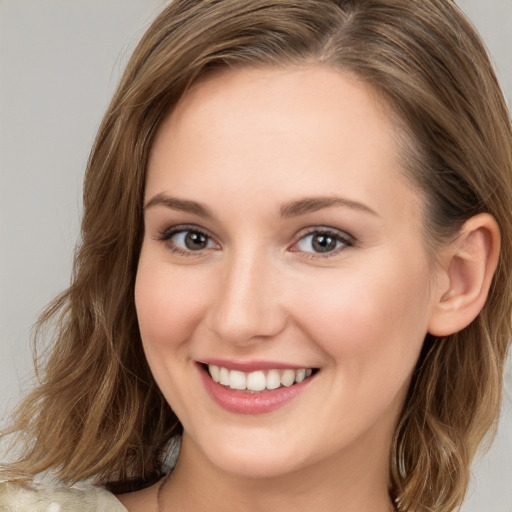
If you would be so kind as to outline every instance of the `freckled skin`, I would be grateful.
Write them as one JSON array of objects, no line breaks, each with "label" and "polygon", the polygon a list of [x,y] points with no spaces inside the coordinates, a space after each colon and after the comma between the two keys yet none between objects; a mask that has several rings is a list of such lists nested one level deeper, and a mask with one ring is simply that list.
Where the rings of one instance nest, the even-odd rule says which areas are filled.
[{"label": "freckled skin", "polygon": [[[224,72],[196,85],[161,126],[151,153],[145,197],[147,202],[159,193],[204,204],[212,214],[211,218],[157,204],[145,210],[145,234],[137,276],[135,298],[144,349],[158,385],[185,427],[184,447],[177,470],[178,476],[200,466],[196,479],[214,475],[219,486],[230,477],[241,480],[297,478],[314,468],[315,481],[331,485],[334,472],[354,480],[368,507],[385,503],[390,440],[433,310],[432,275],[421,232],[421,198],[402,177],[394,141],[395,127],[372,90],[338,72],[321,66],[294,70],[261,69]],[[211,400],[200,381],[196,361],[209,357],[245,360],[273,360],[320,370],[306,392],[273,413],[254,416],[225,411]],[[339,205],[287,218],[280,217],[281,205],[304,198],[337,196],[361,203],[375,212]],[[305,237],[311,228],[348,235],[353,242],[326,253],[318,253]],[[206,233],[210,242],[204,250],[190,250],[177,235],[162,241],[162,234],[175,226],[192,227]],[[333,493],[326,489],[325,510],[335,510]]]}]

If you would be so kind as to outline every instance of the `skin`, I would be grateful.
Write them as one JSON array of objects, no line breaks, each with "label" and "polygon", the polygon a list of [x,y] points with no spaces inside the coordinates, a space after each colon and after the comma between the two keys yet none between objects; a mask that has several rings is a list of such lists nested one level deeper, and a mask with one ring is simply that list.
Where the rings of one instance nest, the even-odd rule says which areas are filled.
[{"label": "skin", "polygon": [[[325,66],[282,70],[266,68],[223,72],[197,84],[182,100],[160,128],[151,153],[145,195],[145,233],[137,275],[135,299],[145,353],[157,383],[184,426],[183,447],[176,467],[161,493],[163,510],[254,511],[392,511],[387,489],[391,437],[423,342],[449,281],[430,263],[422,227],[422,198],[404,177],[396,147],[398,131],[384,105],[368,86]],[[196,361],[213,357],[239,361],[272,360],[320,370],[303,393],[274,412],[244,416],[221,409],[207,394],[198,373]],[[343,201],[311,211],[282,216],[284,206],[310,197],[339,198]],[[131,512],[156,507],[156,487],[119,498]],[[169,228],[185,226],[208,234],[206,249],[187,249],[179,233],[169,237]],[[341,237],[334,251],[316,253],[309,235],[327,230]],[[185,211],[154,199],[165,196],[200,203],[211,213],[207,218],[198,211]]]}]

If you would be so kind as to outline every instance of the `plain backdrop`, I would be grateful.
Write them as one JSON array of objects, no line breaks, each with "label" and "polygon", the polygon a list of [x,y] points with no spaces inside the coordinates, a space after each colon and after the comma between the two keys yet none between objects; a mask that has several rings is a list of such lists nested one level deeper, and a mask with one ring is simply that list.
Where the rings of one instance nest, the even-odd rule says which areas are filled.
[{"label": "plain backdrop", "polygon": [[[128,56],[145,29],[164,4],[162,0],[0,0],[0,426],[5,423],[8,412],[30,386],[31,378],[30,330],[32,325],[45,304],[68,285],[74,246],[77,239],[81,205],[81,183],[86,161],[96,130]],[[512,372],[509,365],[506,380],[506,395],[497,439],[489,453],[475,462],[473,483],[462,512],[512,512]],[[481,32],[492,54],[509,106],[512,105],[512,0],[461,0],[460,4]]]}]

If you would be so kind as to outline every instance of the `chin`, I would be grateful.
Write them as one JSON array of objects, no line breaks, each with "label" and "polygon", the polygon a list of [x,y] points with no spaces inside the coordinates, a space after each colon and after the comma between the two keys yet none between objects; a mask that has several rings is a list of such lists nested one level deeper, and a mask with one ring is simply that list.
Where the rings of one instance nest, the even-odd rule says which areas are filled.
[{"label": "chin", "polygon": [[221,471],[236,477],[247,479],[269,479],[282,477],[301,469],[304,465],[304,461],[299,461],[293,456],[281,455],[277,453],[261,454],[261,452],[235,452],[231,450],[226,455],[219,458],[214,462]]},{"label": "chin", "polygon": [[222,472],[237,477],[249,479],[274,478],[295,472],[308,464],[304,457],[304,450],[292,443],[285,443],[281,440],[268,438],[254,434],[254,436],[244,436],[238,439],[234,436],[225,436],[223,440],[213,435],[203,446],[196,444],[196,448],[203,452],[209,463]]}]

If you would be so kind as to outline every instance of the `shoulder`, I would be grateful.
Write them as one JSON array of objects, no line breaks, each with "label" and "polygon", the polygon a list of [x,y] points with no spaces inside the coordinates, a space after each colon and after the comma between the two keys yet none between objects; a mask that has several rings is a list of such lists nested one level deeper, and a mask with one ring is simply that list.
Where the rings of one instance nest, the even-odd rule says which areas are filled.
[{"label": "shoulder", "polygon": [[114,495],[103,489],[89,485],[66,487],[56,487],[34,482],[27,485],[21,485],[15,482],[5,482],[0,482],[0,512],[127,512],[126,508],[118,501]]}]

